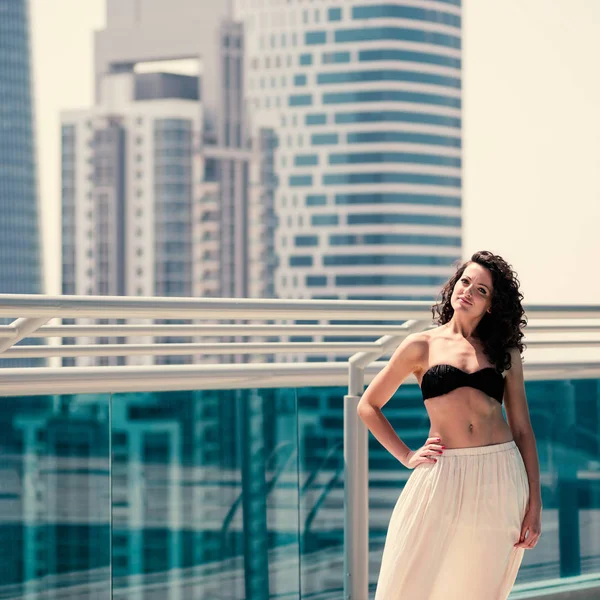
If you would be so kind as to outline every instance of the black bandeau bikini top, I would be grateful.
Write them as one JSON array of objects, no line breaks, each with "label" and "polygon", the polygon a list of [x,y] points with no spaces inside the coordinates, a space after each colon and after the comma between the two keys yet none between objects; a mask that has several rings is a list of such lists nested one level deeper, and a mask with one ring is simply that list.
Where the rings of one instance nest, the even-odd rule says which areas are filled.
[{"label": "black bandeau bikini top", "polygon": [[429,368],[423,375],[421,385],[423,400],[443,395],[461,387],[470,387],[482,391],[502,404],[504,391],[504,376],[493,367],[486,367],[473,373],[468,373],[454,366],[447,364],[438,364]]}]

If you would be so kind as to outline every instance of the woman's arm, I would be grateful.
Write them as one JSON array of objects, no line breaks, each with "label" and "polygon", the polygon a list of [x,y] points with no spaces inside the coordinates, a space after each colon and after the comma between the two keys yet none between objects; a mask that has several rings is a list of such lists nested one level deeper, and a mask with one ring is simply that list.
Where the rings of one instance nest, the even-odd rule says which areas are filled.
[{"label": "woman's arm", "polygon": [[357,408],[357,413],[377,440],[398,460],[406,466],[405,459],[411,449],[402,442],[381,410],[384,405],[388,402],[400,385],[408,376],[423,365],[426,357],[428,346],[427,340],[424,333],[414,333],[408,335],[398,347],[386,366],[375,377],[363,394]]},{"label": "woman's arm", "polygon": [[509,425],[516,443],[522,456],[528,476],[530,492],[530,505],[541,506],[541,495],[540,472],[535,436],[531,425],[524,384],[523,368],[520,353],[517,348],[512,348],[511,353],[511,368],[506,371],[506,384],[504,396],[505,408]]}]

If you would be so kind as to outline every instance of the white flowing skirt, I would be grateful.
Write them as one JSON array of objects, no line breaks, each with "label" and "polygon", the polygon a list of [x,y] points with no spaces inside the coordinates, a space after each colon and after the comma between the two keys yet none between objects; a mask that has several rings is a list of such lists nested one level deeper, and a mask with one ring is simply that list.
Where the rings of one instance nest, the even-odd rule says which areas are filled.
[{"label": "white flowing skirt", "polygon": [[422,463],[412,471],[397,501],[389,523],[375,596],[376,600],[505,600],[513,587],[525,550],[513,547],[518,540],[529,497],[529,487],[526,470],[519,450],[514,440],[506,443],[466,448],[446,449],[436,463]]}]

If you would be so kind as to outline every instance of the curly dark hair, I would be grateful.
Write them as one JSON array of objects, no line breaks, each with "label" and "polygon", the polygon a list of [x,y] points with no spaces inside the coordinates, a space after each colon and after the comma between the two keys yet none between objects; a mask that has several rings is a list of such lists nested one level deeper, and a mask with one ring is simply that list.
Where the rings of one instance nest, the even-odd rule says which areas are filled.
[{"label": "curly dark hair", "polygon": [[475,330],[475,334],[481,342],[486,356],[499,372],[510,368],[511,364],[510,350],[516,346],[521,354],[526,345],[522,343],[523,334],[522,329],[528,324],[521,302],[524,296],[519,290],[520,283],[513,269],[503,258],[488,251],[478,251],[472,255],[471,259],[458,266],[455,273],[444,286],[438,296],[442,298],[432,307],[433,319],[440,326],[450,321],[454,313],[451,303],[451,298],[454,287],[470,263],[476,263],[491,271],[493,286],[491,313],[485,313]]}]

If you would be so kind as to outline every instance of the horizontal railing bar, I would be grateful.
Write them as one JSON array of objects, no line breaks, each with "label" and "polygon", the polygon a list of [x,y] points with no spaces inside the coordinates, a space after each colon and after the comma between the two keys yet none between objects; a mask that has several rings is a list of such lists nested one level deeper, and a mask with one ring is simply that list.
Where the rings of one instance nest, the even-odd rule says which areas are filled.
[{"label": "horizontal railing bar", "polygon": [[[52,296],[33,294],[0,294],[0,317],[123,318],[131,317],[142,318],[200,319],[204,318],[219,319],[235,318],[239,319],[262,318],[271,319],[294,318],[305,318],[316,313],[320,318],[334,318],[339,319],[354,318],[389,320],[393,318],[400,320],[417,319],[421,320],[431,315],[431,301],[369,301],[335,300],[202,298],[166,298],[111,296]],[[600,318],[600,305],[524,305],[528,318],[562,319],[567,318]]]},{"label": "horizontal railing bar", "polygon": [[[98,356],[181,355],[226,355],[298,353],[314,354],[323,353],[344,353],[348,355],[358,352],[372,352],[378,349],[376,342],[288,342],[270,342],[266,343],[250,342],[240,343],[178,343],[144,344],[119,344],[24,346],[16,346],[0,354],[0,359],[62,357]],[[526,340],[527,347],[546,348],[584,348],[600,346],[600,340],[585,340],[571,341],[567,340],[541,341]],[[394,349],[390,349],[380,356],[390,356]]]},{"label": "horizontal railing bar", "polygon": [[583,348],[600,346],[600,340],[535,340],[523,339],[524,343],[529,347],[542,348]]},{"label": "horizontal railing bar", "polygon": [[[257,336],[266,337],[286,335],[371,336],[376,337],[383,335],[397,335],[407,331],[402,326],[370,325],[272,325],[266,324],[258,325],[199,325],[195,324],[185,325],[149,325],[68,325],[43,327],[29,334],[27,338],[40,337],[110,337],[149,336],[153,337],[170,336],[188,337],[197,336]],[[600,333],[600,325],[538,325],[528,326],[525,330],[528,334],[555,333]],[[9,326],[0,326],[0,338],[10,338],[14,336],[14,329]]]},{"label": "horizontal railing bar", "polygon": [[[378,337],[382,335],[406,333],[406,329],[399,326],[372,325],[251,325],[240,324],[240,325],[86,325],[68,325],[43,327],[28,336],[30,337],[102,337],[153,336],[157,337],[166,336],[248,336],[303,335],[353,336],[360,335]],[[14,331],[8,326],[0,326],[0,338],[14,336]]]},{"label": "horizontal railing bar", "polygon": [[260,354],[297,353],[340,353],[351,354],[357,351],[370,351],[377,347],[372,343],[354,343],[334,342],[320,343],[304,342],[286,343],[275,342],[271,343],[217,343],[213,344],[197,343],[137,344],[62,345],[50,346],[16,346],[0,354],[0,359],[31,358],[38,358],[56,356],[68,357],[87,356],[185,355],[196,355],[200,354],[209,355]]},{"label": "horizontal railing bar", "polygon": [[562,325],[555,325],[551,323],[542,323],[544,324],[529,325],[524,329],[524,333],[528,334],[533,333],[537,334],[550,333],[593,333],[600,332],[600,324],[584,324]]},{"label": "horizontal railing bar", "polygon": [[[178,343],[134,344],[57,345],[41,346],[16,346],[0,354],[0,359],[63,357],[96,356],[177,355],[212,355],[306,353],[341,353],[350,354],[358,352],[372,352],[378,349],[376,342],[271,342],[265,343],[249,342],[239,343]],[[586,348],[600,346],[600,340],[564,340],[544,341],[531,340],[526,341],[527,347],[546,348]],[[394,350],[391,349],[380,356],[390,356]]]},{"label": "horizontal railing bar", "polygon": [[292,318],[301,319],[316,314],[320,318],[348,319],[353,318],[388,320],[393,319],[404,320],[431,314],[431,303],[426,301],[376,301],[279,299],[193,298],[148,298],[115,296],[52,296],[21,294],[0,294],[0,317],[50,316],[57,318],[129,318],[204,319],[239,319],[262,318],[271,320]]},{"label": "horizontal railing bar", "polygon": [[[109,367],[16,368],[2,369],[2,384],[0,388],[0,396],[39,395],[168,391],[238,389],[348,386],[348,364],[341,362],[319,362],[315,363],[263,363],[184,365],[164,365]],[[570,363],[549,364],[545,363],[525,363],[524,368],[526,380],[590,379],[600,377],[600,361],[578,361]],[[365,368],[365,385],[388,363],[379,360]],[[405,383],[416,383],[416,377],[410,376]]]}]

